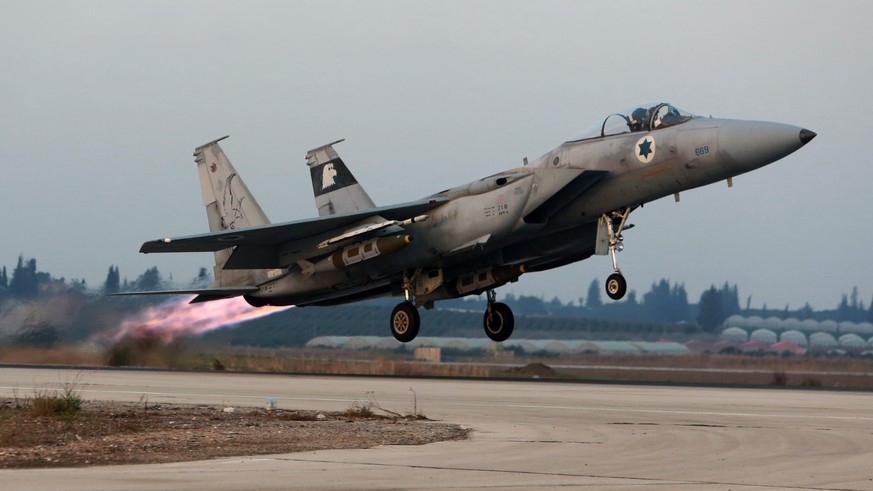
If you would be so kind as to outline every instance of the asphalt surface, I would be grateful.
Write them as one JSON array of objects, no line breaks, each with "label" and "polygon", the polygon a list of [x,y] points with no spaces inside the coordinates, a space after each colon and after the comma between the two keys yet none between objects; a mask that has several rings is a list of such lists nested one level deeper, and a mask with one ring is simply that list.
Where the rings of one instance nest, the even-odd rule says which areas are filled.
[{"label": "asphalt surface", "polygon": [[413,447],[399,446],[360,450],[335,450],[169,464],[33,470],[0,470],[3,489],[234,489],[508,489],[561,488],[657,490],[692,489],[737,490],[784,489],[873,490],[873,394],[854,392],[568,384],[562,383],[262,375],[254,374],[66,370],[1,368],[0,394],[8,397],[75,381],[88,399],[260,406],[273,396],[282,408],[342,410],[373,395],[381,406],[399,412],[412,411],[414,395],[419,409],[430,418],[462,424],[475,430],[470,440]]}]

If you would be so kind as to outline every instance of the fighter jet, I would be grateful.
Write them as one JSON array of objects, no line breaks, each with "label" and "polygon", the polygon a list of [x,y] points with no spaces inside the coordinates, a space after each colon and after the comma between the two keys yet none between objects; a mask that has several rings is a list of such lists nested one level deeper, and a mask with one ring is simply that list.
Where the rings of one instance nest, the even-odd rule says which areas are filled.
[{"label": "fighter jet", "polygon": [[612,270],[604,289],[612,300],[623,298],[628,285],[617,263],[616,252],[623,250],[623,232],[630,228],[629,214],[646,203],[687,190],[732,178],[781,159],[814,139],[816,132],[780,123],[700,117],[667,103],[645,104],[612,114],[533,161],[520,166],[407,203],[377,207],[337,153],[333,143],[310,150],[306,155],[319,217],[272,225],[218,143],[225,137],[196,148],[194,152],[210,233],[144,242],[141,253],[190,252],[215,252],[214,283],[210,288],[136,293],[155,294],[197,294],[192,303],[242,296],[252,305],[330,306],[385,296],[403,296],[389,318],[391,334],[402,343],[414,340],[420,329],[419,307],[433,308],[435,301],[487,293],[487,307],[483,321],[486,336],[498,342],[508,339],[515,328],[511,307],[496,301],[495,288],[518,280],[522,274],[553,269],[597,255],[610,255]]}]

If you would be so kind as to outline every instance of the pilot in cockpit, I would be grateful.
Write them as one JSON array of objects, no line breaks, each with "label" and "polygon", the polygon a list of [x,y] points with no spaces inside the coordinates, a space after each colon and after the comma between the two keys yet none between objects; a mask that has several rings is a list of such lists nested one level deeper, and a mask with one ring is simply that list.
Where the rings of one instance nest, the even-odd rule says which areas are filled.
[{"label": "pilot in cockpit", "polygon": [[649,129],[649,116],[648,112],[650,112],[645,108],[641,107],[634,110],[631,116],[630,127],[631,132],[648,131]]}]

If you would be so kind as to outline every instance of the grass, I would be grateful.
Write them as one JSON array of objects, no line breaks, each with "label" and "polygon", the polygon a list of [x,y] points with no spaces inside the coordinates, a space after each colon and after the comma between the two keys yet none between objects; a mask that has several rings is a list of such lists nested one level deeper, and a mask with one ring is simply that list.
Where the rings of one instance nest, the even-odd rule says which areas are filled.
[{"label": "grass", "polygon": [[34,395],[28,401],[31,414],[37,417],[54,417],[69,418],[74,416],[81,411],[83,400],[79,391],[77,391],[74,384],[68,382],[60,391],[44,389],[35,391]]},{"label": "grass", "polygon": [[50,348],[18,347],[6,346],[0,347],[0,362],[11,364],[34,364],[57,365],[104,365],[104,355],[98,350],[86,345],[67,345]]},{"label": "grass", "polygon": [[[366,402],[357,401],[350,405],[349,409],[342,415],[349,419],[365,419],[382,418],[396,420],[405,420],[409,421],[422,420],[430,420],[418,409],[417,396],[414,390],[410,387],[410,392],[412,393],[413,405],[412,411],[405,414],[392,410],[386,408],[380,404],[376,398],[375,392],[369,390],[366,394]],[[376,414],[378,412],[383,414]]]},{"label": "grass", "polygon": [[[59,389],[35,389],[33,394],[22,398],[14,390],[15,398],[4,401],[0,399],[0,447],[22,447],[47,443],[53,437],[83,423],[82,417],[84,400],[75,382],[66,383]],[[22,421],[29,421],[29,424],[21,424]]]}]

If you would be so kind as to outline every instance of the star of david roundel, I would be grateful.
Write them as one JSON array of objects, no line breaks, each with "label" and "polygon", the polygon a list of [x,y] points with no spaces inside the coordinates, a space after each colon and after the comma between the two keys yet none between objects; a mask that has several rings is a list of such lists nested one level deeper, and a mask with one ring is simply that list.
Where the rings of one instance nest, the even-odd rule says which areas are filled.
[{"label": "star of david roundel", "polygon": [[634,147],[635,154],[639,160],[641,162],[645,164],[650,163],[653,159],[655,155],[655,141],[653,137],[649,135],[647,135],[638,140]]}]

